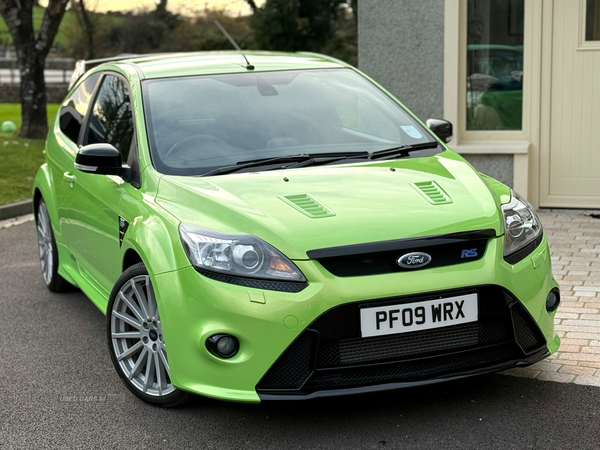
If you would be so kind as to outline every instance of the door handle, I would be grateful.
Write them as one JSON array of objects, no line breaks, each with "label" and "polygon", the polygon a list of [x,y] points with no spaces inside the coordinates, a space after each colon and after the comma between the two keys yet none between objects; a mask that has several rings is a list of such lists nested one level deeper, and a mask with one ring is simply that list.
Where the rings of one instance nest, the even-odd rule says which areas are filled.
[{"label": "door handle", "polygon": [[63,175],[63,179],[67,181],[72,188],[73,186],[75,181],[75,177],[72,173],[68,172],[64,172]]}]

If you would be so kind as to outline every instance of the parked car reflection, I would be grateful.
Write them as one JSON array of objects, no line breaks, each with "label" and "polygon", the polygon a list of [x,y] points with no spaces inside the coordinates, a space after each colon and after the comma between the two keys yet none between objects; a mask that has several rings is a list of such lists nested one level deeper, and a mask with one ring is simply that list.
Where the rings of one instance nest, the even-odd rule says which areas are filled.
[{"label": "parked car reflection", "polygon": [[468,69],[467,84],[467,130],[514,130],[521,129],[522,117],[523,56],[523,46],[477,44],[467,46],[467,65]]}]

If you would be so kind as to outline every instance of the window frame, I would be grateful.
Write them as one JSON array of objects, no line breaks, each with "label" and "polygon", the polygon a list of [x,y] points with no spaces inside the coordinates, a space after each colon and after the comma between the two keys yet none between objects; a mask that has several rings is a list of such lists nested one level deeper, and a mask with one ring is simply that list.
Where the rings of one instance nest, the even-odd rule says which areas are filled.
[{"label": "window frame", "polygon": [[[93,99],[90,103],[90,105],[86,115],[85,126],[82,123],[82,131],[79,138],[80,144],[83,145],[87,140],[89,136],[91,118],[93,114],[93,108],[97,100],[104,82],[107,77],[112,76],[119,78],[124,82],[128,92],[127,93],[131,107],[130,109],[131,113],[133,129],[132,141],[130,145],[130,152],[133,144],[133,137],[135,134],[135,118],[133,110],[133,105],[130,86],[125,77],[115,72],[103,72],[98,82],[93,95]],[[125,162],[129,161],[129,153],[128,155],[127,161],[122,161]]]},{"label": "window frame", "polygon": [[[524,113],[521,130],[467,130],[467,36],[468,14],[468,0],[445,1],[445,14],[446,24],[452,24],[447,29],[445,41],[444,56],[445,67],[449,69],[445,72],[444,91],[444,109],[445,117],[455,125],[455,133],[450,145],[456,147],[462,144],[475,145],[480,148],[475,153],[514,153],[514,147],[505,152],[490,144],[506,142],[519,142],[523,143],[529,139],[528,126]],[[527,28],[527,17],[525,17],[523,70],[524,74],[523,91],[523,111],[526,111],[526,99],[531,88],[531,78],[528,74],[530,57],[527,42],[529,35]],[[521,148],[518,153],[527,153],[527,148]],[[525,14],[527,14],[527,0],[525,0]],[[491,151],[484,151],[487,147]],[[487,145],[481,145],[484,141]]]},{"label": "window frame", "polygon": [[110,76],[115,76],[122,79],[126,85],[131,106],[131,111],[133,127],[133,133],[127,160],[121,162],[126,164],[132,169],[129,183],[137,189],[141,188],[142,183],[141,174],[139,168],[139,152],[137,142],[137,134],[136,119],[131,92],[132,92],[130,84],[126,78],[121,74],[114,71],[107,70],[101,71],[101,75],[96,85],[90,101],[89,107],[83,120],[79,136],[77,142],[77,146],[81,148],[89,133],[89,123],[92,115],[93,107],[95,104],[105,77]]},{"label": "window frame", "polygon": [[577,51],[596,51],[600,49],[600,39],[591,41],[586,40],[586,26],[587,4],[587,0],[580,0],[579,21],[579,43]]},{"label": "window frame", "polygon": [[[72,142],[76,145],[80,146],[82,131],[85,127],[86,123],[86,118],[89,114],[90,106],[95,100],[98,88],[103,77],[102,73],[94,72],[81,79],[72,89],[61,103],[59,113],[58,122],[58,126],[61,132]],[[60,121],[63,111],[63,109],[67,107],[65,104],[82,85],[92,77],[97,74],[100,75],[96,81],[89,98],[87,109],[81,120],[79,132],[76,140],[74,140],[69,137],[62,128]]]},{"label": "window frame", "polygon": [[446,144],[459,154],[492,155],[504,154],[513,156],[513,189],[525,197],[536,207],[539,201],[540,139],[542,115],[541,104],[544,83],[548,82],[548,74],[542,71],[542,58],[549,58],[550,47],[541,43],[547,40],[550,27],[542,25],[548,22],[548,4],[535,0],[525,0],[524,35],[524,43],[523,119],[521,131],[466,131],[466,46],[467,0],[444,0],[444,118],[454,123],[454,135],[451,142]]}]

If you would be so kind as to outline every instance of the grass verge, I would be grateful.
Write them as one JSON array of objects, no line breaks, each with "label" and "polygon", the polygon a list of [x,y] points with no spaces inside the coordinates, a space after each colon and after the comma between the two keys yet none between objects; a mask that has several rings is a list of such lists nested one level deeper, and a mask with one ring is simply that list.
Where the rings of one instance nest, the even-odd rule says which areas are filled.
[{"label": "grass verge", "polygon": [[[0,134],[0,205],[16,202],[31,198],[31,191],[34,178],[37,170],[44,161],[44,140],[36,140],[17,137],[12,134]],[[6,120],[13,121],[19,130],[21,124],[21,104],[0,103],[0,124]],[[50,123],[58,108],[58,104],[47,104],[48,122]]]},{"label": "grass verge", "polygon": [[[21,127],[21,105],[18,103],[0,103],[0,124],[5,121],[11,121],[15,123],[18,129],[22,128]],[[58,104],[47,104],[47,116],[48,124],[50,124],[60,105]]]},{"label": "grass verge", "polygon": [[37,170],[44,161],[44,140],[35,140],[16,137],[12,135],[0,134],[0,205],[11,203],[24,200],[31,198],[31,191],[35,175]]}]

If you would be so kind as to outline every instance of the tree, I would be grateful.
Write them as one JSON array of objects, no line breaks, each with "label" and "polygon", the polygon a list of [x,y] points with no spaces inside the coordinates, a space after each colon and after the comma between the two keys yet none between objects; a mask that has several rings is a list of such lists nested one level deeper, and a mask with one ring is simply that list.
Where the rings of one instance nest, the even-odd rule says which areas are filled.
[{"label": "tree", "polygon": [[350,0],[350,7],[352,11],[355,24],[356,26],[358,23],[358,0]]},{"label": "tree", "polygon": [[156,11],[162,12],[166,12],[167,0],[155,0],[156,4]]},{"label": "tree", "polygon": [[156,4],[156,8],[151,15],[157,20],[163,22],[167,26],[170,31],[176,28],[180,21],[178,15],[172,13],[167,10],[167,0],[155,0]]},{"label": "tree", "polygon": [[258,9],[258,8],[255,1],[253,0],[246,0],[246,2],[249,6],[254,14],[255,13],[256,13]]},{"label": "tree", "polygon": [[21,78],[20,94],[22,110],[22,121],[21,136],[31,138],[44,138],[47,133],[46,88],[44,74],[45,61],[55,37],[69,0],[49,0],[37,37],[35,36],[32,17],[34,0],[1,0],[0,5],[0,14],[4,20],[12,37],[16,52]]},{"label": "tree", "polygon": [[75,4],[71,3],[76,7],[77,14],[77,18],[80,26],[83,32],[85,40],[85,59],[95,59],[94,32],[94,25],[90,18],[85,6],[84,0],[80,0]]},{"label": "tree", "polygon": [[346,3],[346,0],[267,0],[261,8],[257,8],[253,1],[246,1],[254,11],[252,19],[256,42],[260,48],[267,50],[294,51],[320,51],[328,40],[333,36],[333,28],[337,16]]}]

